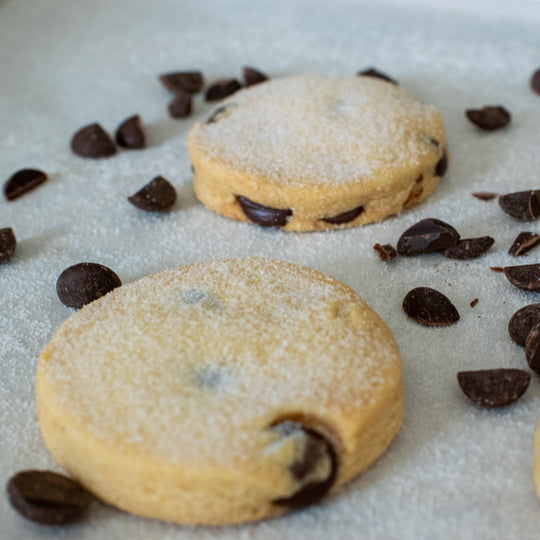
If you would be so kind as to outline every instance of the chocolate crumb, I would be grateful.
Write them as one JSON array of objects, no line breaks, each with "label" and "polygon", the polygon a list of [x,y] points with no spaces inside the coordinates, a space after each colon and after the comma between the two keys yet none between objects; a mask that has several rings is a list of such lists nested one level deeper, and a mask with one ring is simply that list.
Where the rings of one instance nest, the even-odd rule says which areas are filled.
[{"label": "chocolate crumb", "polygon": [[393,246],[389,244],[383,245],[376,243],[372,248],[379,254],[380,260],[384,262],[389,261],[395,258],[398,254],[396,250]]},{"label": "chocolate crumb", "polygon": [[478,304],[479,300],[480,299],[476,298],[472,300],[470,304],[471,308],[473,308]]},{"label": "chocolate crumb", "polygon": [[504,268],[500,267],[489,267],[491,271],[498,273],[500,273],[504,272]]}]

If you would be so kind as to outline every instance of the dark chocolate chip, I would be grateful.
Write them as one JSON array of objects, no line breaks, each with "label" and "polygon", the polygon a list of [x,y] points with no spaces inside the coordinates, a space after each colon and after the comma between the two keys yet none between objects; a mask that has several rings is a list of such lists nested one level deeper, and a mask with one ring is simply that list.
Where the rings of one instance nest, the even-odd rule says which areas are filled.
[{"label": "dark chocolate chip", "polygon": [[503,407],[511,404],[518,400],[524,393],[529,385],[531,374],[521,369],[505,368],[498,369],[487,369],[472,371],[466,371],[458,372],[457,377],[459,385],[466,396],[477,405],[488,407]]},{"label": "dark chocolate chip", "polygon": [[398,253],[402,255],[415,255],[439,251],[455,246],[459,239],[459,234],[452,226],[440,220],[433,218],[426,218],[415,224],[405,231],[398,240],[397,249]]},{"label": "dark chocolate chip", "polygon": [[79,309],[85,305],[103,296],[117,287],[121,286],[121,281],[117,274],[109,268],[100,264],[87,262],[77,264],[66,268],[59,276],[56,287],[58,296],[64,305]]},{"label": "dark chocolate chip", "polygon": [[245,86],[248,87],[268,80],[268,76],[260,71],[255,69],[251,67],[243,67],[243,75]]},{"label": "dark chocolate chip", "polygon": [[504,268],[500,267],[489,267],[491,271],[498,273],[502,273],[504,272]]},{"label": "dark chocolate chip", "polygon": [[82,157],[93,158],[102,158],[111,156],[116,153],[116,148],[113,141],[110,137],[99,124],[95,123],[82,128],[74,134],[71,143],[71,147],[74,153]]},{"label": "dark chocolate chip", "polygon": [[[276,499],[272,503],[296,510],[310,506],[320,501],[328,492],[334,484],[338,469],[338,462],[336,452],[328,440],[319,433],[296,422],[286,420],[273,428],[282,431],[286,436],[289,429],[291,433],[302,432],[303,447],[300,455],[295,456],[295,460],[289,467],[290,473],[301,486],[296,492],[289,496]],[[323,462],[328,462],[329,470],[325,478],[319,478],[317,472]]]},{"label": "dark chocolate chip", "polygon": [[202,88],[203,84],[203,76],[201,72],[196,71],[194,72],[173,72],[164,74],[159,76],[159,79],[165,88],[170,91],[178,93],[183,92],[191,94],[199,92]]},{"label": "dark chocolate chip", "polygon": [[75,481],[65,476],[50,471],[32,470],[20,471],[10,479],[7,485],[7,490],[10,502],[15,509],[25,518],[38,523],[48,525],[59,525],[73,521],[83,512],[90,503],[91,497],[88,491]]},{"label": "dark chocolate chip", "polygon": [[352,221],[361,214],[362,214],[364,210],[364,206],[360,206],[353,209],[338,215],[332,217],[322,218],[322,221],[332,224],[343,224]]},{"label": "dark chocolate chip", "polygon": [[48,179],[46,173],[35,169],[21,169],[13,174],[6,182],[4,185],[4,193],[5,197],[8,201],[12,201],[25,194],[31,191],[43,183]]},{"label": "dark chocolate chip", "polygon": [[537,304],[530,304],[521,308],[513,314],[509,321],[508,326],[509,335],[514,342],[523,347],[526,345],[527,337],[530,331],[536,324],[540,323],[540,304],[536,303]]},{"label": "dark chocolate chip", "polygon": [[502,106],[486,106],[481,109],[472,109],[466,110],[466,116],[471,122],[481,129],[490,131],[500,129],[506,126],[511,121],[511,114]]},{"label": "dark chocolate chip", "polygon": [[372,67],[369,68],[364,70],[357,73],[358,76],[366,76],[381,79],[396,85],[398,85],[398,82],[387,75],[386,74],[379,71]]},{"label": "dark chocolate chip", "polygon": [[376,243],[373,247],[375,251],[379,254],[381,261],[385,262],[394,259],[398,254],[396,250],[393,246],[389,244],[383,245]]},{"label": "dark chocolate chip", "polygon": [[538,69],[538,70],[534,72],[531,78],[530,82],[531,88],[535,93],[540,95],[540,69]]},{"label": "dark chocolate chip", "polygon": [[16,238],[14,232],[12,228],[2,228],[0,231],[0,263],[7,261],[13,254],[16,249]]},{"label": "dark chocolate chip", "polygon": [[537,219],[540,215],[540,190],[529,190],[506,194],[499,197],[499,204],[502,210],[507,214],[522,221],[532,221]]},{"label": "dark chocolate chip", "polygon": [[205,97],[206,101],[214,101],[222,99],[231,95],[241,88],[240,83],[235,79],[224,79],[217,82],[212,85],[206,90]]},{"label": "dark chocolate chip", "polygon": [[136,193],[128,198],[129,203],[142,210],[153,212],[167,211],[173,206],[177,198],[176,190],[165,178],[158,176],[153,179]]},{"label": "dark chocolate chip", "polygon": [[528,264],[530,265],[509,266],[504,268],[505,277],[516,287],[526,291],[536,292],[540,292],[540,264]]},{"label": "dark chocolate chip", "polygon": [[497,193],[489,192],[474,192],[470,194],[476,198],[483,201],[489,201],[497,197]]},{"label": "dark chocolate chip", "polygon": [[191,114],[192,106],[192,95],[185,93],[179,93],[171,103],[169,104],[168,109],[170,116],[174,118],[183,118],[188,116]]},{"label": "dark chocolate chip", "polygon": [[249,220],[263,227],[281,227],[285,225],[292,214],[293,213],[291,209],[282,209],[267,207],[252,201],[242,196],[238,196],[238,201],[244,213]]},{"label": "dark chocolate chip", "polygon": [[540,234],[536,234],[531,232],[520,232],[515,239],[513,243],[509,249],[508,253],[515,256],[523,256],[529,251],[540,243]]},{"label": "dark chocolate chip", "polygon": [[479,300],[480,299],[476,298],[472,300],[470,304],[470,307],[473,308],[478,304]]},{"label": "dark chocolate chip", "polygon": [[540,323],[538,323],[532,327],[527,337],[525,347],[526,358],[530,368],[536,373],[540,374]]},{"label": "dark chocolate chip", "polygon": [[228,106],[221,106],[214,110],[210,116],[206,121],[206,124],[216,123],[218,121],[218,117],[230,107]]},{"label": "dark chocolate chip", "polygon": [[476,258],[484,254],[494,244],[494,238],[487,236],[483,236],[481,237],[459,240],[456,245],[441,252],[445,257],[455,259],[464,260]]},{"label": "dark chocolate chip", "polygon": [[146,144],[145,135],[142,125],[141,119],[139,115],[134,115],[123,121],[117,129],[116,134],[116,140],[117,144],[125,148],[132,149],[140,149],[145,148]]},{"label": "dark chocolate chip", "polygon": [[408,292],[403,301],[403,309],[410,318],[419,323],[426,326],[446,326],[455,323],[459,320],[459,315],[455,307],[445,295],[434,289],[426,287],[418,287]]}]

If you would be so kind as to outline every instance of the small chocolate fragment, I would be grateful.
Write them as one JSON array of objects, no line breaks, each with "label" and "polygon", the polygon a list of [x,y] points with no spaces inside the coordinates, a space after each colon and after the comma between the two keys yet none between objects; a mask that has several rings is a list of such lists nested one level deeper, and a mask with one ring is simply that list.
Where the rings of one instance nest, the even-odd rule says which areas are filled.
[{"label": "small chocolate fragment", "polygon": [[489,201],[497,197],[497,193],[489,192],[474,192],[470,194],[476,198],[483,201]]},{"label": "small chocolate fragment", "polygon": [[481,406],[494,408],[507,406],[516,401],[523,395],[529,385],[531,374],[521,369],[505,368],[498,369],[488,369],[472,371],[466,371],[458,372],[457,377],[459,385],[466,396],[475,403]]},{"label": "small chocolate fragment", "polygon": [[446,150],[443,149],[443,154],[442,156],[437,163],[435,169],[436,176],[443,177],[447,169],[448,164],[447,153],[446,155]]},{"label": "small chocolate fragment", "polygon": [[[297,435],[299,441],[304,442],[301,454],[295,457],[295,461],[289,466],[289,471],[296,481],[301,485],[300,489],[291,495],[273,500],[274,504],[297,510],[313,505],[323,498],[333,486],[337,475],[338,465],[336,452],[328,440],[319,433],[296,422],[286,420],[272,428],[282,431],[284,435],[288,433]],[[328,464],[328,470],[325,478],[320,478],[320,464]],[[303,437],[298,437],[298,432],[302,433]]]},{"label": "small chocolate fragment", "polygon": [[218,117],[223,113],[230,107],[226,105],[219,107],[213,111],[209,118],[206,120],[206,124],[216,123],[218,121]]},{"label": "small chocolate fragment", "polygon": [[191,114],[192,106],[192,98],[190,94],[184,93],[179,93],[171,103],[169,104],[168,109],[170,116],[174,118],[183,118],[188,116]]},{"label": "small chocolate fragment", "polygon": [[403,301],[402,307],[406,314],[412,319],[420,324],[427,326],[446,326],[457,322],[460,317],[455,307],[445,295],[434,289],[426,287],[418,287],[408,292]]},{"label": "small chocolate fragment", "polygon": [[540,264],[528,264],[530,265],[509,266],[504,268],[505,277],[516,287],[526,291],[535,292],[540,292]]},{"label": "small chocolate fragment", "polygon": [[525,347],[526,358],[530,368],[536,373],[540,374],[540,323],[538,323],[532,327],[527,337]]},{"label": "small chocolate fragment", "polygon": [[520,232],[509,249],[508,253],[515,256],[523,256],[529,251],[540,243],[540,234],[536,234],[531,232]]},{"label": "small chocolate fragment", "polygon": [[418,222],[405,231],[398,240],[397,250],[400,255],[415,255],[439,251],[455,246],[459,239],[459,233],[450,225],[440,220],[433,218],[427,218]]},{"label": "small chocolate fragment", "polygon": [[459,240],[456,245],[441,252],[445,257],[455,259],[464,260],[476,258],[484,254],[494,244],[494,239],[489,236],[483,236],[481,237]]},{"label": "small chocolate fragment", "polygon": [[538,70],[534,72],[531,78],[530,82],[531,88],[535,93],[540,95],[540,69],[538,69]]},{"label": "small chocolate fragment", "polygon": [[224,79],[217,82],[212,85],[206,90],[205,97],[206,101],[214,101],[222,99],[231,95],[241,88],[240,83],[235,79],[229,78],[231,79]]},{"label": "small chocolate fragment", "polygon": [[34,189],[46,181],[49,177],[44,172],[34,169],[21,169],[13,174],[6,182],[4,185],[4,193],[5,197],[8,201],[12,201]]},{"label": "small chocolate fragment", "polygon": [[142,125],[141,119],[139,115],[134,115],[123,121],[117,129],[116,134],[116,140],[117,144],[125,148],[132,149],[140,149],[145,148],[146,144],[145,135]]},{"label": "small chocolate fragment", "polygon": [[540,215],[540,190],[527,190],[529,191],[514,192],[500,196],[498,201],[501,208],[505,213],[521,221],[532,221],[537,219]]},{"label": "small chocolate fragment", "polygon": [[353,209],[338,215],[332,217],[322,218],[322,221],[332,224],[343,224],[352,221],[361,214],[362,214],[364,210],[364,206],[360,206]]},{"label": "small chocolate fragment", "polygon": [[500,267],[489,267],[491,271],[498,273],[502,273],[504,272],[504,268]]},{"label": "small chocolate fragment", "polygon": [[243,73],[244,83],[246,87],[248,87],[266,81],[269,77],[265,74],[260,71],[255,69],[251,67],[243,67]]},{"label": "small chocolate fragment", "polygon": [[263,227],[282,227],[287,223],[288,219],[293,213],[291,209],[280,209],[268,207],[262,205],[254,202],[242,196],[238,196],[238,201],[244,213],[249,220]]},{"label": "small chocolate fragment", "polygon": [[12,228],[2,228],[0,231],[0,263],[7,261],[13,254],[16,249],[16,238],[14,232]]},{"label": "small chocolate fragment", "polygon": [[381,261],[385,262],[394,259],[398,254],[396,250],[393,246],[389,244],[383,245],[376,243],[373,247],[375,251],[379,254]]},{"label": "small chocolate fragment", "polygon": [[7,485],[7,492],[11,504],[23,517],[38,523],[48,525],[58,525],[70,522],[77,518],[86,508],[89,504],[91,499],[90,493],[75,481],[65,476],[50,471],[32,470],[26,470],[18,473],[11,478]]},{"label": "small chocolate fragment", "polygon": [[387,75],[377,70],[373,67],[364,70],[357,73],[358,76],[366,76],[381,79],[396,85],[398,85],[398,82]]},{"label": "small chocolate fragment", "polygon": [[470,304],[470,307],[473,308],[478,304],[479,300],[480,299],[476,298],[472,300]]},{"label": "small chocolate fragment", "polygon": [[153,212],[167,211],[173,206],[177,198],[176,190],[165,178],[158,176],[153,179],[136,193],[128,198],[129,203],[142,210]]},{"label": "small chocolate fragment", "polygon": [[120,279],[114,271],[101,264],[84,262],[68,267],[59,276],[56,287],[59,298],[64,305],[78,309],[106,294],[122,284]]},{"label": "small chocolate fragment", "polygon": [[466,111],[467,118],[474,124],[481,129],[491,131],[503,128],[511,121],[511,115],[503,106],[486,106],[481,109],[470,109]]},{"label": "small chocolate fragment", "polygon": [[185,71],[187,72],[173,72],[164,74],[159,76],[159,80],[167,90],[177,93],[183,92],[191,94],[199,92],[202,88],[203,84],[203,77],[201,72],[195,71],[191,72]]},{"label": "small chocolate fragment", "polygon": [[509,321],[508,330],[511,338],[514,342],[523,347],[526,345],[527,337],[530,331],[536,324],[540,323],[540,304],[536,303],[537,304],[530,304],[521,308],[513,314]]},{"label": "small chocolate fragment", "polygon": [[71,147],[74,153],[82,157],[93,158],[102,158],[111,156],[116,153],[116,148],[113,141],[110,137],[99,124],[95,123],[84,127],[75,133],[71,141]]}]

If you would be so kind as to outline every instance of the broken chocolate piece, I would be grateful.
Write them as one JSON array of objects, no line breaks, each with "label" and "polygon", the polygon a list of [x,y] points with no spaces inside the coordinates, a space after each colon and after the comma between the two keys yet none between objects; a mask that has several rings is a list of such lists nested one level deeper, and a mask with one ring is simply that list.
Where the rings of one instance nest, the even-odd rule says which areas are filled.
[{"label": "broken chocolate piece", "polygon": [[48,177],[44,172],[34,169],[21,169],[13,174],[6,182],[4,185],[4,193],[5,197],[8,201],[12,201],[25,194],[31,191],[46,181]]},{"label": "broken chocolate piece", "polygon": [[530,84],[532,89],[535,93],[540,95],[540,69],[538,69],[538,70],[534,72],[531,78]]},{"label": "broken chocolate piece", "polygon": [[243,67],[243,73],[244,83],[246,87],[248,87],[268,80],[268,76],[260,71],[255,69],[251,67]]},{"label": "broken chocolate piece", "polygon": [[75,481],[65,476],[50,471],[32,470],[20,471],[10,479],[7,485],[8,496],[11,504],[22,516],[37,523],[48,525],[58,525],[70,522],[77,518],[87,507],[91,499],[90,493]]},{"label": "broken chocolate piece", "polygon": [[509,321],[508,330],[511,338],[514,342],[523,347],[526,345],[527,337],[530,331],[536,324],[540,323],[540,304],[536,303],[534,304],[530,304],[521,308],[513,314]]},{"label": "broken chocolate piece", "polygon": [[397,250],[400,255],[415,255],[439,251],[455,246],[459,239],[459,233],[451,226],[444,222],[434,218],[427,218],[413,225],[402,234],[398,241]]},{"label": "broken chocolate piece", "polygon": [[159,76],[159,79],[166,89],[172,92],[178,93],[183,92],[191,94],[199,92],[202,88],[203,84],[203,76],[201,72],[197,71],[191,72],[187,71],[185,72],[173,72],[164,74]]},{"label": "broken chocolate piece", "polygon": [[381,79],[396,85],[398,85],[398,82],[390,77],[384,73],[379,71],[373,67],[371,67],[357,73],[358,76],[366,76]]},{"label": "broken chocolate piece", "polygon": [[489,267],[491,271],[498,273],[500,273],[504,272],[504,268],[500,267]]},{"label": "broken chocolate piece", "polygon": [[122,122],[116,132],[116,141],[119,146],[130,149],[141,149],[146,146],[145,135],[142,125],[141,119],[139,115],[133,115]]},{"label": "broken chocolate piece", "polygon": [[462,371],[457,374],[459,385],[463,392],[470,400],[479,405],[486,407],[503,407],[515,402],[523,395],[529,385],[531,374],[521,369],[505,368],[487,369],[472,371]]},{"label": "broken chocolate piece", "polygon": [[479,299],[477,298],[476,298],[472,300],[470,304],[470,307],[473,308],[478,304]]},{"label": "broken chocolate piece", "polygon": [[99,124],[95,123],[82,128],[74,134],[71,143],[71,147],[74,153],[80,156],[94,159],[112,156],[116,153],[116,148],[113,141],[110,137]]},{"label": "broken chocolate piece", "polygon": [[471,195],[480,200],[484,201],[488,201],[493,199],[497,197],[497,194],[492,192],[475,192],[471,193]]},{"label": "broken chocolate piece", "polygon": [[375,251],[379,254],[381,261],[385,262],[391,260],[399,255],[396,250],[393,246],[389,244],[383,245],[376,243],[373,247]]},{"label": "broken chocolate piece", "polygon": [[526,291],[535,292],[540,292],[540,264],[531,264],[527,265],[513,266],[504,267],[504,273],[508,280],[516,287]]},{"label": "broken chocolate piece", "polygon": [[352,221],[361,214],[365,211],[363,205],[338,215],[332,217],[322,218],[322,221],[332,224],[343,224]]},{"label": "broken chocolate piece", "polygon": [[254,202],[242,196],[238,196],[238,201],[244,213],[249,220],[263,227],[281,227],[285,225],[292,214],[292,209],[280,209],[268,207],[262,205]]},{"label": "broken chocolate piece", "polygon": [[168,109],[170,116],[174,118],[183,118],[188,116],[191,114],[192,106],[192,95],[185,93],[179,93],[171,103],[169,104]]},{"label": "broken chocolate piece", "polygon": [[16,249],[16,238],[14,232],[12,228],[2,228],[0,231],[0,263],[7,261],[13,254]]},{"label": "broken chocolate piece", "polygon": [[165,178],[158,176],[144,186],[136,193],[128,198],[129,203],[140,209],[151,212],[159,212],[168,210],[175,204],[177,197],[176,190]]},{"label": "broken chocolate piece", "polygon": [[408,292],[403,301],[402,307],[406,314],[412,319],[420,324],[427,326],[446,326],[454,323],[459,320],[459,315],[455,307],[445,295],[434,289],[426,287],[418,287]]},{"label": "broken chocolate piece", "polygon": [[540,190],[528,190],[506,194],[499,197],[499,204],[502,210],[507,214],[522,221],[532,221],[537,219],[540,215]]},{"label": "broken chocolate piece", "polygon": [[494,239],[489,236],[484,236],[482,237],[459,240],[456,245],[441,252],[445,257],[455,259],[464,260],[476,258],[484,254],[494,244]]},{"label": "broken chocolate piece", "polygon": [[205,97],[206,101],[214,101],[222,99],[231,95],[241,88],[240,83],[235,79],[224,79],[217,82],[212,85],[206,90]]},{"label": "broken chocolate piece", "polygon": [[511,121],[511,115],[503,106],[486,106],[481,109],[470,109],[466,111],[467,118],[474,124],[481,129],[491,131],[503,128]]},{"label": "broken chocolate piece", "polygon": [[530,368],[536,373],[540,374],[540,323],[538,323],[532,327],[527,337],[525,347],[526,358]]},{"label": "broken chocolate piece", "polygon": [[540,234],[536,234],[531,232],[520,232],[509,249],[508,253],[515,256],[523,256],[529,251],[540,243]]}]

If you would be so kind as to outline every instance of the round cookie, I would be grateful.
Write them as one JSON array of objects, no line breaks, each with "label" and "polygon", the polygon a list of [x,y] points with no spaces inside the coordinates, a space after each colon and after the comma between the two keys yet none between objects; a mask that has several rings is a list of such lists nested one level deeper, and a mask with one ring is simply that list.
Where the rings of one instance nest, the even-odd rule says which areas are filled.
[{"label": "round cookie", "polygon": [[46,445],[59,463],[93,493],[115,506],[140,515],[182,523],[225,524],[270,517],[317,502],[324,494],[348,481],[372,463],[384,451],[401,426],[405,403],[399,350],[390,330],[353,290],[333,278],[307,268],[266,258],[245,258],[201,263],[170,270],[123,286],[81,309],[65,321],[42,353],[37,370],[36,391],[40,425]]},{"label": "round cookie", "polygon": [[297,231],[308,231],[352,227],[380,220],[419,203],[433,192],[446,169],[447,151],[442,118],[434,107],[421,104],[395,84],[368,76],[347,77],[295,76],[271,80],[237,92],[211,114],[206,122],[195,124],[189,132],[188,147],[194,171],[194,187],[198,198],[211,209],[234,219]]}]

